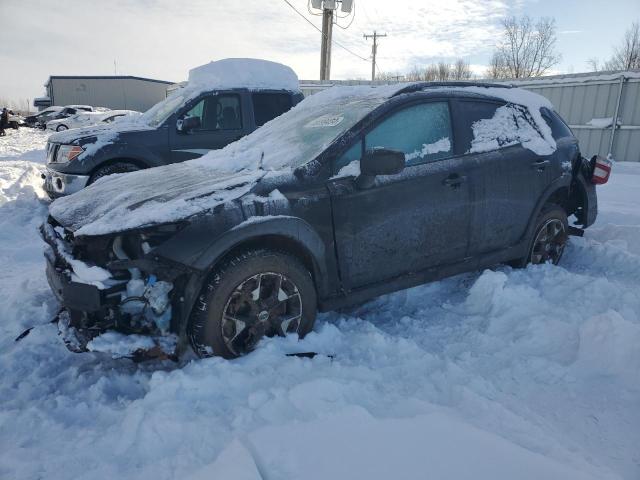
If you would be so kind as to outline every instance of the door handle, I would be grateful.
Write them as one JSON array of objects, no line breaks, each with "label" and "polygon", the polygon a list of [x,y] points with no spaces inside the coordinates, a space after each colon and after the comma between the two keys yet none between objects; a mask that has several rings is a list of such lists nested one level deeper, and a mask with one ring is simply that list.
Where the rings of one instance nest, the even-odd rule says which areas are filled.
[{"label": "door handle", "polygon": [[531,167],[536,169],[541,172],[542,171],[550,164],[550,160],[541,160],[531,163]]},{"label": "door handle", "polygon": [[466,176],[462,176],[457,174],[452,174],[443,180],[443,185],[448,186],[455,189],[459,187],[460,185],[466,181]]}]

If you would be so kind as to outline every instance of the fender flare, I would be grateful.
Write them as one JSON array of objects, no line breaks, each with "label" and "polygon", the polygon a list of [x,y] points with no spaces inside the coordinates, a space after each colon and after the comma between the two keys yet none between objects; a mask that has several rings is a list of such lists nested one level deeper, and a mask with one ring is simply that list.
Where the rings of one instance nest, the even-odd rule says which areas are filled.
[{"label": "fender flare", "polygon": [[253,217],[232,228],[214,240],[211,244],[187,266],[199,273],[190,276],[184,289],[185,296],[180,324],[175,326],[180,333],[184,333],[193,309],[208,275],[225,255],[244,244],[248,244],[266,236],[284,238],[295,243],[307,253],[312,265],[312,272],[319,298],[328,290],[328,281],[326,251],[325,245],[316,231],[305,221],[297,217],[283,216],[272,216],[268,217]]},{"label": "fender flare", "polygon": [[296,243],[307,252],[312,262],[313,269],[312,273],[317,283],[317,288],[322,290],[322,282],[326,281],[327,274],[325,245],[318,234],[308,222],[296,217],[279,215],[266,217],[252,217],[226,232],[219,237],[194,261],[192,266],[201,271],[209,271],[223,257],[228,253],[241,245],[265,236],[276,237],[283,237]]},{"label": "fender flare", "polygon": [[544,206],[552,196],[554,193],[563,188],[569,188],[571,184],[571,174],[566,174],[557,178],[550,184],[547,187],[540,196],[530,216],[527,228],[524,235],[521,240],[522,245],[527,247],[533,234],[537,219]]}]

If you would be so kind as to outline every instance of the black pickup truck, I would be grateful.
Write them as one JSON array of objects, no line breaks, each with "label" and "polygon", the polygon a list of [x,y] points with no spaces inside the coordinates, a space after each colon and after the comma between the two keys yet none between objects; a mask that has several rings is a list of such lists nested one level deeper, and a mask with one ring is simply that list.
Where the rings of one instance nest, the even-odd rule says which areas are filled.
[{"label": "black pickup truck", "polygon": [[43,176],[45,190],[51,198],[72,194],[104,176],[116,173],[124,173],[184,161],[198,157],[212,150],[220,149],[248,134],[269,121],[287,111],[303,99],[301,91],[238,88],[234,89],[201,91],[187,88],[174,93],[134,120],[113,125],[74,129],[52,135],[47,145],[47,171]]}]

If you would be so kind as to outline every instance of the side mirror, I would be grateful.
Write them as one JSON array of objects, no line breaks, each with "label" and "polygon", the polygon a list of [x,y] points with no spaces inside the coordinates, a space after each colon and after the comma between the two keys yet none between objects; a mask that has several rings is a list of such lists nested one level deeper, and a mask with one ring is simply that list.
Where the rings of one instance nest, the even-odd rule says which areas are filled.
[{"label": "side mirror", "polygon": [[361,174],[357,177],[356,181],[359,188],[370,188],[374,184],[376,175],[393,175],[402,172],[405,166],[405,155],[403,152],[381,148],[366,150],[366,152],[360,162],[360,170]]},{"label": "side mirror", "polygon": [[176,128],[179,132],[188,133],[193,130],[199,128],[201,125],[199,117],[193,116],[192,116],[177,120],[176,124]]}]

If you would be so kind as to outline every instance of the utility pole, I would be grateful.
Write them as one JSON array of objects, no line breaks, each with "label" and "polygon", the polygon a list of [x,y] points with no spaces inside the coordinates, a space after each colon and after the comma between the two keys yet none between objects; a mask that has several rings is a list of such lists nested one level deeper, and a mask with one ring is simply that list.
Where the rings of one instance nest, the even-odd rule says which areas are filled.
[{"label": "utility pole", "polygon": [[386,34],[379,34],[374,30],[372,35],[365,34],[364,37],[366,39],[373,38],[372,53],[372,69],[371,82],[375,81],[376,60],[377,48],[377,39],[382,37],[386,37]]},{"label": "utility pole", "polygon": [[334,5],[331,5],[331,2],[325,2],[323,10],[321,53],[320,80],[330,80],[331,56],[332,32],[333,23]]}]

